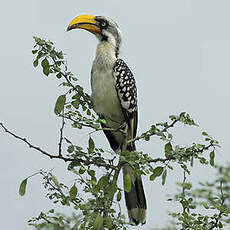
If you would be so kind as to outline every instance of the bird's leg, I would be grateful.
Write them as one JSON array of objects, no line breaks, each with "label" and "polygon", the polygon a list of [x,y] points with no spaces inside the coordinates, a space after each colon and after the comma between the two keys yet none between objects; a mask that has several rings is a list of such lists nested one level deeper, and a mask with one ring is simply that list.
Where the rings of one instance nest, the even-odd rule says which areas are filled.
[{"label": "bird's leg", "polygon": [[128,125],[126,121],[122,123],[115,131],[119,131],[123,134],[127,136],[127,129]]},{"label": "bird's leg", "polygon": [[[120,123],[120,122],[115,120],[110,117],[107,117],[109,120],[115,123],[119,124],[118,128],[114,128],[115,133],[116,132],[120,132],[125,135],[127,136],[127,129],[128,125],[126,121],[122,122],[124,123]],[[106,117],[102,115],[100,115],[98,116],[102,119],[106,119]]]},{"label": "bird's leg", "polygon": [[121,148],[122,152],[127,149],[127,144],[128,130],[128,126],[127,122],[123,122],[118,129],[119,133],[120,131],[124,137],[124,141],[125,142],[121,143]]}]

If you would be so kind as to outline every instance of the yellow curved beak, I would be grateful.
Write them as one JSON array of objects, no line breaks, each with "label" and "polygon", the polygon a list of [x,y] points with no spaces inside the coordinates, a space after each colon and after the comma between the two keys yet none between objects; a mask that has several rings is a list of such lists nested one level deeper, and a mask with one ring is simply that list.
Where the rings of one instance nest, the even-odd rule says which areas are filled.
[{"label": "yellow curved beak", "polygon": [[74,29],[84,29],[92,33],[99,33],[100,31],[100,29],[95,19],[95,16],[89,15],[80,15],[72,20],[67,29],[67,31]]}]

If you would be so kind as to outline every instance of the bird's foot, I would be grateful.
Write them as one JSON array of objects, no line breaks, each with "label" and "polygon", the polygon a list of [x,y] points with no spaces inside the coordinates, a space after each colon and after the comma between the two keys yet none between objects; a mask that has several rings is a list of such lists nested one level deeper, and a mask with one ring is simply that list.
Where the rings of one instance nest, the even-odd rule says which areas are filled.
[{"label": "bird's foot", "polygon": [[117,131],[122,132],[120,133],[126,134],[127,133],[126,129],[127,125],[127,122],[123,122],[116,130]]}]

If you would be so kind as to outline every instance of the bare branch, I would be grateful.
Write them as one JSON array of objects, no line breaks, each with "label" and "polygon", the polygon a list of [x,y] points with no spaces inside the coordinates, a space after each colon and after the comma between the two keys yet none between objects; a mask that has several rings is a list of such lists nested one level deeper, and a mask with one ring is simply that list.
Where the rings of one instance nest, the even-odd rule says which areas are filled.
[{"label": "bare branch", "polygon": [[60,138],[58,146],[59,144],[59,156],[62,157],[62,149],[63,135],[63,131],[65,123],[64,118],[62,115],[62,125],[60,129]]},{"label": "bare branch", "polygon": [[9,134],[15,138],[20,140],[27,144],[29,147],[30,148],[34,149],[38,151],[44,155],[47,156],[52,159],[57,158],[61,159],[67,162],[68,161],[72,161],[74,160],[70,158],[66,158],[62,156],[59,156],[53,155],[49,153],[44,150],[43,150],[39,147],[32,144],[25,138],[19,136],[10,131],[1,123],[0,122],[0,126],[4,129],[5,132]]},{"label": "bare branch", "polygon": [[12,136],[17,139],[18,139],[23,142],[27,144],[26,145],[33,149],[50,158],[51,159],[60,159],[66,162],[71,162],[76,161],[82,163],[83,163],[86,165],[94,165],[100,167],[115,169],[116,171],[117,167],[116,166],[109,164],[97,162],[95,162],[87,160],[79,159],[81,158],[76,159],[65,157],[61,155],[53,155],[44,150],[39,147],[32,144],[25,138],[19,136],[8,130],[3,124],[4,123],[0,123],[0,127],[2,127],[6,133],[10,134]]}]

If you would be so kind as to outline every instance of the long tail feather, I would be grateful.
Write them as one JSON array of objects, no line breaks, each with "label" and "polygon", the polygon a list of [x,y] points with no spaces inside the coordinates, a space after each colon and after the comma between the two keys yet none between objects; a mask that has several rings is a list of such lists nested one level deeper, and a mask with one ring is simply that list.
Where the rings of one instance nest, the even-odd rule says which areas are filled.
[{"label": "long tail feather", "polygon": [[131,178],[131,188],[129,192],[125,192],[125,199],[129,217],[131,221],[133,221],[137,226],[139,223],[144,224],[146,221],[146,211],[147,207],[146,200],[143,187],[141,176],[133,174],[132,169],[127,163],[123,167],[123,173],[124,179],[128,173]]}]

